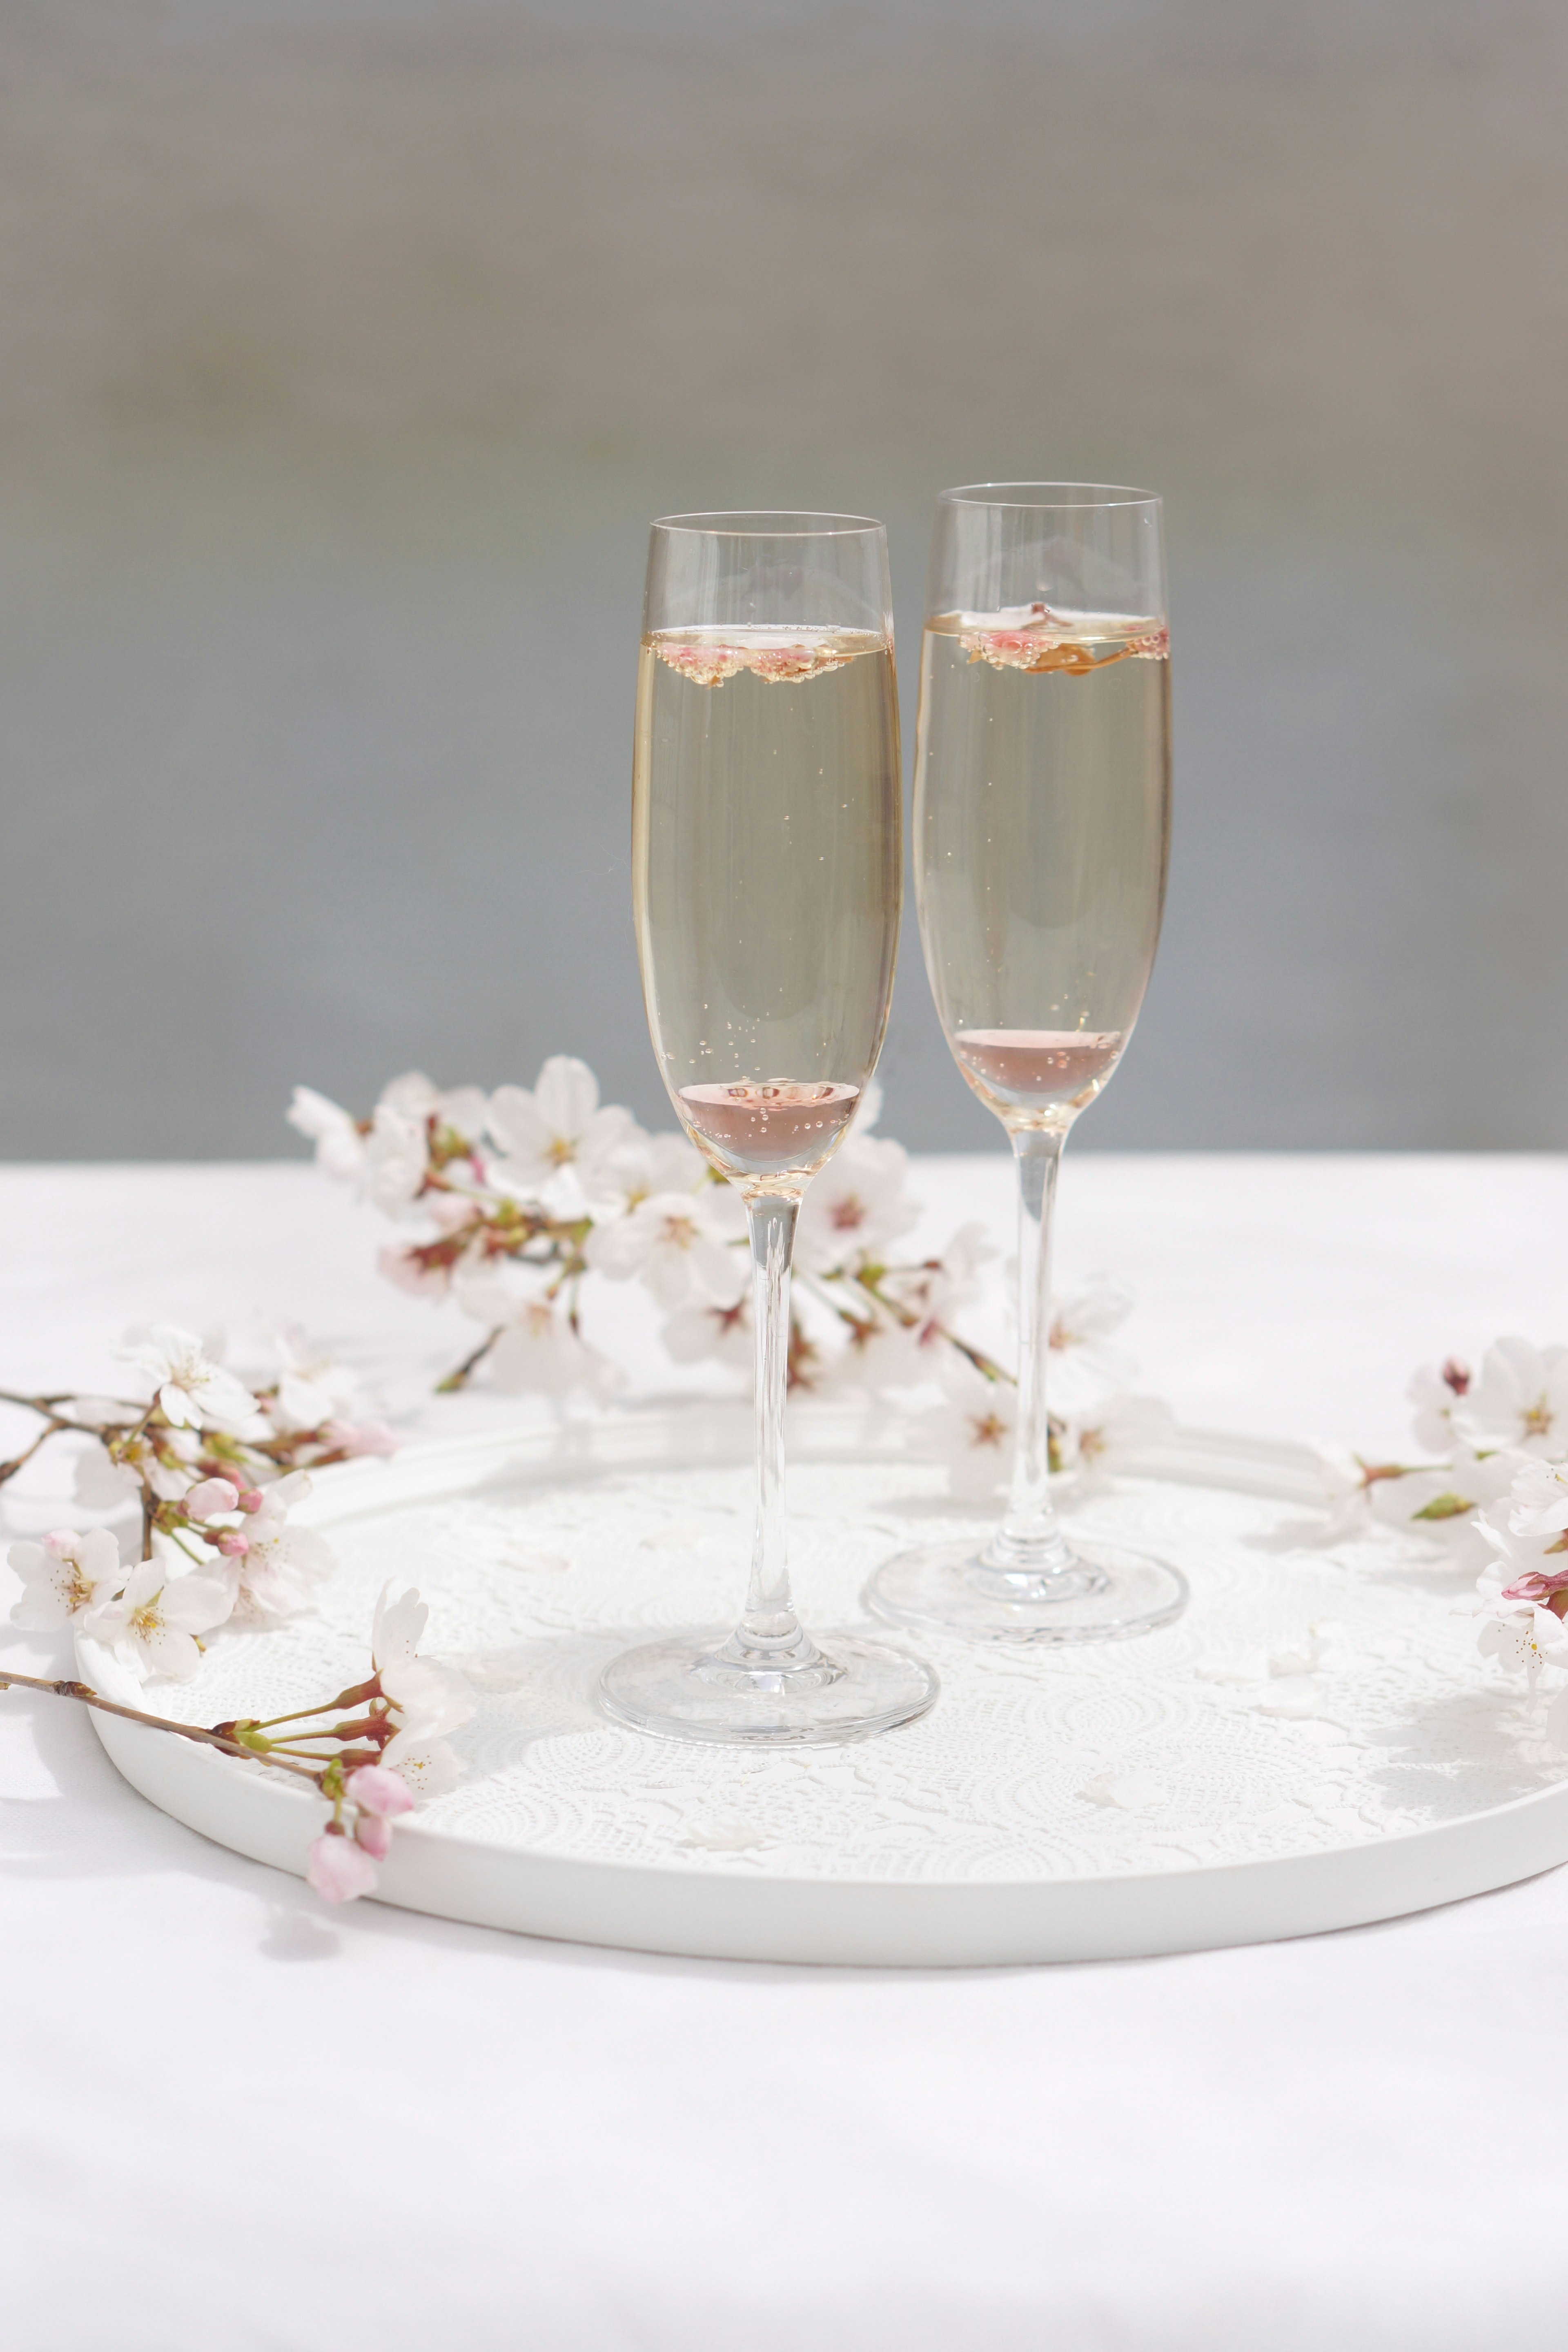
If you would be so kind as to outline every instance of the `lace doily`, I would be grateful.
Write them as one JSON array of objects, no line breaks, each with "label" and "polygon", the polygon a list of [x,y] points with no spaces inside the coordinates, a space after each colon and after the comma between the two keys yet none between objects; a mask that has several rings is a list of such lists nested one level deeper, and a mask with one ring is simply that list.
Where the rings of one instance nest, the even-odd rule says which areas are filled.
[{"label": "lace doily", "polygon": [[[662,1742],[610,1723],[593,1699],[599,1670],[617,1650],[660,1631],[731,1621],[743,1593],[752,1505],[743,1416],[698,1410],[607,1421],[561,1438],[414,1449],[397,1462],[323,1476],[310,1516],[331,1536],[341,1563],[313,1619],[216,1642],[191,1685],[158,1686],[158,1704],[191,1722],[279,1713],[328,1695],[365,1674],[372,1607],[385,1581],[416,1582],[433,1609],[426,1650],[470,1675],[479,1707],[458,1735],[468,1777],[420,1816],[426,1831],[562,1858],[761,1877],[953,1884],[1082,1879],[1309,1855],[1474,1816],[1563,1781],[1568,1764],[1544,1743],[1518,1684],[1476,1654],[1476,1620],[1455,1612],[1468,1580],[1389,1528],[1330,1546],[1289,1448],[1260,1479],[1256,1444],[1243,1478],[1274,1495],[1183,1482],[1197,1473],[1178,1446],[1166,1461],[1183,1475],[1124,1478],[1083,1503],[1080,1524],[1174,1560],[1191,1581],[1192,1605],[1174,1627],[1125,1643],[1039,1651],[909,1638],[939,1670],[942,1695],[922,1720],[855,1747],[760,1753]],[[872,1569],[900,1548],[982,1524],[943,1500],[942,1471],[905,1456],[895,1427],[859,1446],[821,1410],[791,1459],[796,1601],[815,1633],[865,1621],[858,1597]]]}]

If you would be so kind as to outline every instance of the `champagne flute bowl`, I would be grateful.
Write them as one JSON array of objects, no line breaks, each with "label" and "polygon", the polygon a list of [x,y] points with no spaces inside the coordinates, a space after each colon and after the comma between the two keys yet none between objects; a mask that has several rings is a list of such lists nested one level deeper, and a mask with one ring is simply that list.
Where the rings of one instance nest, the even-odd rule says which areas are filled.
[{"label": "champagne flute bowl", "polygon": [[787,1555],[784,1444],[794,1231],[804,1190],[846,1134],[881,1049],[893,982],[901,896],[901,777],[886,541],[880,525],[862,518],[784,513],[672,517],[652,527],[641,649],[634,768],[633,891],[641,972],[652,1042],[672,1104],[689,1137],[746,1203],[756,1356],[757,1504],[750,1585],[740,1622],[647,1643],[612,1661],[600,1681],[601,1704],[616,1718],[670,1738],[757,1746],[853,1740],[912,1719],[931,1705],[938,1685],[929,1667],[897,1647],[839,1630],[813,1638],[793,1608]]},{"label": "champagne flute bowl", "polygon": [[1112,1076],[1131,1034],[1153,965],[1165,892],[1170,821],[1169,651],[1160,499],[1146,493],[1092,485],[990,484],[942,492],[938,503],[921,675],[914,816],[917,899],[925,961],[939,1014],[959,1071],[1009,1135],[1019,1177],[1018,1384],[1016,1460],[1007,1514],[988,1539],[954,1539],[900,1555],[876,1573],[866,1597],[884,1621],[1008,1642],[1079,1643],[1125,1637],[1171,1622],[1186,1603],[1186,1583],[1173,1566],[1061,1528],[1049,1494],[1050,1239],[1057,1175],[1068,1132]]}]

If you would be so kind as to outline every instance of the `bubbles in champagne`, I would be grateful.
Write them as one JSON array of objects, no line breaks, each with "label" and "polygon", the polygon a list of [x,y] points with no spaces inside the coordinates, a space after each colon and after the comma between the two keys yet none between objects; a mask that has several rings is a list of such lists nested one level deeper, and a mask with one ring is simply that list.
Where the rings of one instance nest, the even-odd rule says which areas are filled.
[{"label": "bubbles in champagne", "polygon": [[1100,1092],[1119,1062],[1140,1010],[1158,939],[1165,881],[1169,815],[1169,667],[1165,629],[1149,620],[1064,611],[1039,604],[987,614],[947,613],[927,625],[923,652],[916,795],[916,873],[927,965],[942,1024],[967,1083],[1010,1128],[1066,1126]]},{"label": "bubbles in champagne", "polygon": [[861,1089],[843,1082],[773,1082],[687,1086],[679,1089],[678,1098],[689,1124],[727,1173],[763,1175],[815,1172],[832,1150],[853,1113]]},{"label": "bubbles in champagne", "polygon": [[769,684],[797,683],[844,667],[862,647],[844,631],[788,632],[753,628],[731,633],[700,631],[654,632],[648,642],[658,659],[693,684],[712,688],[744,670]]},{"label": "bubbles in champagne", "polygon": [[650,632],[642,647],[634,789],[634,903],[647,1008],[659,1065],[682,1120],[714,1167],[748,1187],[793,1191],[826,1161],[845,1130],[879,1051],[890,995],[901,906],[901,802],[896,691],[891,646],[880,633],[796,625],[787,629],[744,625]]},{"label": "bubbles in champagne", "polygon": [[1017,1029],[958,1029],[952,1040],[963,1074],[984,1097],[994,1096],[1011,1106],[1075,1105],[1089,1098],[1112,1070],[1124,1043],[1120,1032],[1094,1033]]},{"label": "bubbles in champagne", "polygon": [[1005,607],[994,614],[963,613],[950,617],[970,661],[1034,674],[1055,671],[1081,677],[1124,658],[1156,660],[1169,656],[1169,632],[1163,625],[1148,618],[1057,611],[1042,602],[1016,607]]}]

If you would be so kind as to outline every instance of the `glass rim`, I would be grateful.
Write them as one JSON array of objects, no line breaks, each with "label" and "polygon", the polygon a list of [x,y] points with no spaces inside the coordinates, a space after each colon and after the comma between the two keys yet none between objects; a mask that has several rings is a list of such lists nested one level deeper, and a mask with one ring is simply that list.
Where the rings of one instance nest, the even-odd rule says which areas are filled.
[{"label": "glass rim", "polygon": [[[973,483],[941,490],[937,503],[994,507],[1022,510],[1075,510],[1163,505],[1162,495],[1127,486],[1080,482],[1039,482],[1014,481]],[[1006,496],[1009,492],[1054,493],[1058,495]]]},{"label": "glass rim", "polygon": [[704,536],[765,539],[814,538],[862,535],[870,532],[885,535],[885,525],[874,518],[809,510],[715,510],[656,518],[649,530]]}]

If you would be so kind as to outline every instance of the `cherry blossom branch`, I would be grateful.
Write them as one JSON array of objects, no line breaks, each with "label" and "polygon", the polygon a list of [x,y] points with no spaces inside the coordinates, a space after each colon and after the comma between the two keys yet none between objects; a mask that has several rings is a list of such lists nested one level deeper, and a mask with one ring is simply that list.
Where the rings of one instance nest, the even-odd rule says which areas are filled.
[{"label": "cherry blossom branch", "polygon": [[[51,1416],[49,1423],[23,1452],[11,1459],[0,1463],[0,1484],[5,1484],[28,1463],[58,1430],[70,1425],[58,1421]],[[6,1401],[20,1403],[25,1400],[15,1399]]]},{"label": "cherry blossom branch", "polygon": [[[429,1612],[415,1591],[395,1597],[389,1585],[377,1604],[373,1629],[373,1674],[330,1699],[270,1718],[235,1718],[207,1727],[190,1724],[109,1699],[77,1677],[47,1678],[0,1668],[0,1692],[16,1685],[58,1697],[305,1780],[331,1805],[331,1818],[310,1849],[306,1875],[328,1900],[342,1901],[374,1890],[378,1863],[389,1850],[392,1821],[414,1807],[416,1787],[429,1794],[450,1783],[461,1768],[444,1738],[473,1712],[462,1678],[416,1654]],[[364,1712],[332,1721],[345,1706]]]},{"label": "cherry blossom branch", "polygon": [[193,1726],[107,1699],[88,1685],[70,1678],[47,1679],[0,1667],[0,1692],[14,1685],[76,1701],[92,1709],[206,1745],[237,1758],[247,1758],[310,1780],[320,1787],[321,1774],[303,1765],[264,1754],[219,1728]]},{"label": "cherry blossom branch", "polygon": [[498,1325],[492,1328],[469,1355],[436,1383],[436,1394],[456,1393],[465,1386],[473,1373],[489,1357],[504,1335],[507,1326]]},{"label": "cherry blossom branch", "polygon": [[[615,1370],[584,1333],[582,1278],[642,1283],[664,1314],[663,1341],[679,1363],[716,1356],[745,1378],[750,1372],[748,1289],[739,1193],[683,1134],[646,1134],[623,1108],[600,1105],[598,1083],[585,1064],[560,1055],[546,1061],[533,1087],[440,1089],[417,1072],[393,1080],[365,1119],[306,1089],[297,1089],[288,1118],[316,1147],[318,1163],[405,1229],[379,1260],[389,1279],[425,1299],[451,1301],[483,1334],[437,1387],[448,1395],[481,1375],[499,1389],[605,1392]],[[874,1133],[879,1104],[873,1082],[837,1151],[807,1188],[801,1210],[786,1374],[793,1391],[946,1390],[949,1436],[931,1429],[937,1453],[985,1484],[1004,1475],[1016,1423],[1014,1372],[956,1328],[956,1319],[978,1294],[978,1269],[994,1252],[980,1226],[962,1226],[940,1255],[903,1263],[894,1244],[919,1221],[902,1147]],[[1052,1465],[1103,1468],[1109,1447],[1149,1442],[1154,1402],[1127,1397],[1128,1360],[1101,1341],[1131,1305],[1122,1286],[1099,1276],[1075,1299],[1073,1318],[1053,1324],[1053,1348],[1079,1348],[1070,1407],[1052,1412]]]},{"label": "cherry blossom branch", "polygon": [[[146,1405],[112,1401],[124,1420],[96,1417],[89,1421],[58,1412],[59,1404],[100,1403],[85,1392],[42,1396],[0,1390],[0,1402],[42,1416],[46,1426],[18,1455],[0,1463],[0,1486],[7,1482],[55,1436],[65,1434],[97,1440],[119,1461],[148,1433],[172,1437],[185,1425],[171,1422],[155,1401]],[[219,1475],[225,1466],[262,1462],[286,1472],[306,1463],[314,1469],[347,1459],[363,1449],[352,1442],[354,1432],[336,1439],[326,1423],[237,1438],[221,1430],[205,1430],[204,1459],[211,1471]],[[251,1402],[264,1412],[278,1401],[278,1390],[260,1389]],[[156,1521],[159,1498],[153,1496],[150,1519]]]},{"label": "cherry blossom branch", "polygon": [[[868,1263],[827,1278],[851,1280],[905,1329],[921,1328],[921,1318],[886,1295],[886,1283],[889,1278],[923,1274],[939,1275],[942,1270],[942,1260],[926,1260],[910,1266],[886,1266]],[[1016,1376],[984,1352],[963,1338],[940,1320],[933,1318],[925,1328],[952,1348],[986,1379],[1016,1386]]]}]

